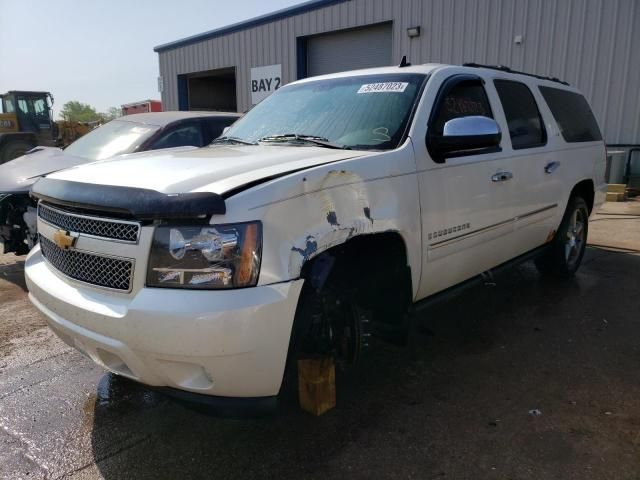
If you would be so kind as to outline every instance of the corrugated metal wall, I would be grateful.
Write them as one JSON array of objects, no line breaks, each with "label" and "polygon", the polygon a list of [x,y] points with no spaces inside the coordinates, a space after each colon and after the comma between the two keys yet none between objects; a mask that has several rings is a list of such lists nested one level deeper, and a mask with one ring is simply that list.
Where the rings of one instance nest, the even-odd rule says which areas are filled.
[{"label": "corrugated metal wall", "polygon": [[[311,35],[387,21],[393,21],[393,61],[398,62],[405,53],[413,63],[455,63],[471,62],[509,65],[515,69],[561,78],[580,88],[587,96],[610,144],[640,144],[640,0],[351,0],[194,44],[159,53],[160,73],[164,80],[163,101],[166,109],[178,109],[177,74],[236,66],[238,107],[242,111],[250,107],[250,67],[282,63],[283,83],[296,80],[296,37]],[[406,27],[421,25],[422,36],[411,39],[406,35]],[[514,43],[515,35],[523,35],[521,46]]]},{"label": "corrugated metal wall", "polygon": [[354,29],[345,30],[310,37],[307,43],[307,76],[313,76],[327,74],[341,71],[390,65],[392,61],[393,27],[391,23],[386,23]]}]

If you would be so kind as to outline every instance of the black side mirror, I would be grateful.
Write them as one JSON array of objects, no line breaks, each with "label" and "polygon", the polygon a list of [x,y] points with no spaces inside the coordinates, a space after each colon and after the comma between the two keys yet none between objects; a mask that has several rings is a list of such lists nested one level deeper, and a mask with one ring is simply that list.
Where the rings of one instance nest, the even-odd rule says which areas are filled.
[{"label": "black side mirror", "polygon": [[457,156],[465,154],[472,154],[487,153],[493,151],[499,151],[501,136],[500,128],[496,121],[490,118],[482,116],[469,116],[452,119],[446,122],[442,134],[428,134],[428,150],[434,161],[441,162],[447,157]]}]

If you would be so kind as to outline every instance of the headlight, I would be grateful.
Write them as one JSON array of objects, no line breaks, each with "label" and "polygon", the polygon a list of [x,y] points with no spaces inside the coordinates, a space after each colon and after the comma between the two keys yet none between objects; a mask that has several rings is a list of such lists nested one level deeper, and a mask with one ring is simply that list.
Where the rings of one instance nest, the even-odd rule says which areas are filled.
[{"label": "headlight", "polygon": [[146,285],[156,287],[207,289],[223,289],[255,286],[258,279],[261,258],[262,230],[260,221],[240,224],[200,226],[177,226],[163,225],[156,227],[150,255]]}]

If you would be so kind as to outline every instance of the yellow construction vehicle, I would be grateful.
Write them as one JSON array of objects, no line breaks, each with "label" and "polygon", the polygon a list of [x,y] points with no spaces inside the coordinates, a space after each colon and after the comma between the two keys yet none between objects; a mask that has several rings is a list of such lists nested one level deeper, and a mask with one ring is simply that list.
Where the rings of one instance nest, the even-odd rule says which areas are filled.
[{"label": "yellow construction vehicle", "polygon": [[48,92],[26,91],[10,91],[0,96],[3,113],[0,113],[0,164],[4,163],[24,154],[36,146],[51,146],[64,147],[93,128],[90,124],[66,121],[53,122],[51,108],[53,104],[53,96]]}]

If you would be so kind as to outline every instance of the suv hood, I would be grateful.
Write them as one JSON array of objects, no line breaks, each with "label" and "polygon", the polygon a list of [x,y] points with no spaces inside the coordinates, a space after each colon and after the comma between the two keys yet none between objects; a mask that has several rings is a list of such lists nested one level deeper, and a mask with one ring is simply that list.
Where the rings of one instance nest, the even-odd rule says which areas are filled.
[{"label": "suv hood", "polygon": [[89,162],[89,160],[71,155],[65,154],[61,149],[53,147],[36,147],[39,149],[31,153],[20,157],[0,165],[0,193],[17,193],[28,192],[33,183],[42,176],[60,170]]},{"label": "suv hood", "polygon": [[184,193],[198,191],[204,191],[221,194],[260,180],[319,165],[370,154],[366,151],[338,150],[312,146],[226,146],[219,145],[210,147],[150,151],[101,161],[62,171],[48,177],[76,182],[149,189],[165,193]]}]

